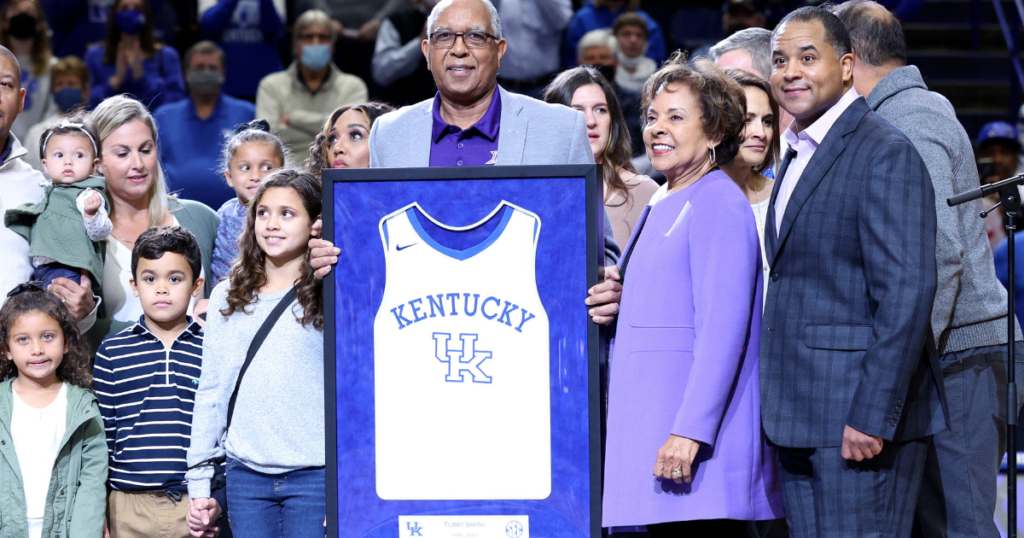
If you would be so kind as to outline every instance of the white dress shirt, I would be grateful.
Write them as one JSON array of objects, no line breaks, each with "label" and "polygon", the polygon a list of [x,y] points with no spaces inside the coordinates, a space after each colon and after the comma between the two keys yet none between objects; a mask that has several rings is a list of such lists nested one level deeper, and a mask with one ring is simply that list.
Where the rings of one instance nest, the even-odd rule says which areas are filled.
[{"label": "white dress shirt", "polygon": [[22,400],[17,391],[13,390],[13,406],[11,422],[11,434],[22,475],[26,504],[29,538],[38,538],[42,535],[47,496],[55,461],[66,430],[67,389],[63,383],[54,401],[42,408],[34,408]]},{"label": "white dress shirt", "polygon": [[860,97],[855,88],[851,87],[837,102],[812,124],[801,132],[796,132],[797,127],[795,120],[783,134],[783,139],[789,147],[796,150],[797,154],[790,162],[780,186],[775,205],[775,223],[777,233],[781,230],[781,226],[789,200],[805,168],[816,150],[837,120],[854,101]]}]

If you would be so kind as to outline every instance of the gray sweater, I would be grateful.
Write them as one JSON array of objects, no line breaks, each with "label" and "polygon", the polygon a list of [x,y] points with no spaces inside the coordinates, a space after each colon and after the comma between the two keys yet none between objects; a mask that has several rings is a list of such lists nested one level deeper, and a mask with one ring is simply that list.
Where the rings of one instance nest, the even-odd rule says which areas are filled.
[{"label": "gray sweater", "polygon": [[241,383],[230,428],[225,436],[228,403],[250,342],[270,312],[287,292],[260,295],[248,314],[237,312],[227,318],[218,313],[225,306],[229,281],[224,281],[215,288],[211,297],[203,349],[202,374],[196,395],[190,445],[187,455],[189,470],[186,476],[190,498],[210,497],[210,481],[215,470],[209,465],[195,466],[210,459],[225,455],[256,471],[269,474],[280,474],[299,469],[325,466],[325,442],[323,332],[310,326],[303,327],[298,321],[303,312],[297,301],[283,313],[256,354]]},{"label": "gray sweater", "polygon": [[[947,197],[979,187],[979,178],[970,139],[957,119],[952,105],[942,95],[928,90],[917,66],[904,66],[891,71],[875,86],[866,98],[869,106],[907,135],[925,162],[934,188],[937,219],[936,257],[937,265],[937,289],[931,317],[933,333],[940,354],[1007,343],[1007,293],[996,277],[993,257],[982,219],[978,216],[983,207],[980,200],[950,208],[946,203]],[[908,205],[917,200],[905,200]]]}]

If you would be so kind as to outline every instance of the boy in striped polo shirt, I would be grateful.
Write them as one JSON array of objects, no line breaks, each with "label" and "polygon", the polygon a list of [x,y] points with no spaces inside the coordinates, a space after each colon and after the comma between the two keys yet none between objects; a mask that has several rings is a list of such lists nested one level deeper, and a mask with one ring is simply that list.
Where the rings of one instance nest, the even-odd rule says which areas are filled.
[{"label": "boy in striped polo shirt", "polygon": [[97,352],[94,370],[94,385],[104,423],[110,457],[108,524],[111,538],[146,537],[187,538],[189,534],[186,519],[188,500],[185,480],[186,454],[190,441],[193,405],[201,371],[203,336],[200,324],[186,315],[190,299],[202,293],[201,254],[195,237],[186,229],[174,226],[150,228],[140,235],[132,252],[132,290],[141,302],[144,314],[136,324],[106,339]]}]

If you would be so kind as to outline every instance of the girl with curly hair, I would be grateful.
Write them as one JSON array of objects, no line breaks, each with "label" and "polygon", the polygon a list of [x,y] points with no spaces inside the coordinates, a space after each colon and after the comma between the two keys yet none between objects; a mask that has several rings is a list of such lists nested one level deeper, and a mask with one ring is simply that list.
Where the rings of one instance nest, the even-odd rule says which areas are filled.
[{"label": "girl with curly hair", "polygon": [[370,130],[377,118],[395,109],[391,105],[373,101],[367,103],[338,107],[327,119],[321,132],[310,147],[310,154],[304,164],[306,170],[321,178],[322,169],[339,168],[368,168],[370,161],[368,141]]},{"label": "girl with curly hair", "polygon": [[[90,389],[89,356],[75,320],[57,296],[44,290],[37,281],[15,287],[0,312],[0,415],[0,445],[13,446],[13,451],[0,451],[0,483],[15,498],[0,505],[0,518],[13,529],[27,529],[29,538],[65,536],[101,536],[104,524],[107,470],[107,446],[96,398]],[[51,522],[44,534],[44,521]]]},{"label": "girl with curly hair", "polygon": [[[322,206],[320,180],[309,172],[284,169],[269,175],[263,181],[250,202],[237,260],[227,281],[219,284],[212,293],[203,348],[203,372],[196,395],[187,473],[190,500],[209,499],[215,461],[226,457],[231,528],[235,535],[250,537],[277,536],[291,537],[322,536],[326,505],[323,336],[322,280],[315,278],[308,243]],[[248,348],[269,315],[283,300],[287,306],[259,346],[239,383]],[[190,521],[216,520],[195,512]]]}]

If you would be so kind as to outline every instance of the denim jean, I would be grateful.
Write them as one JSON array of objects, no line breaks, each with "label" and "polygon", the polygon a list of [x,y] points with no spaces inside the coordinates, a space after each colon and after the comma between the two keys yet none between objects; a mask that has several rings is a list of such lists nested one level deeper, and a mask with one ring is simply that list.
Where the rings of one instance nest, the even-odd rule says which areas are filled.
[{"label": "denim jean", "polygon": [[230,508],[229,515],[232,533],[238,538],[323,538],[325,530],[323,524],[326,513],[326,476],[324,468],[302,469],[278,475],[270,475],[257,472],[230,458],[227,463],[227,497]]}]

